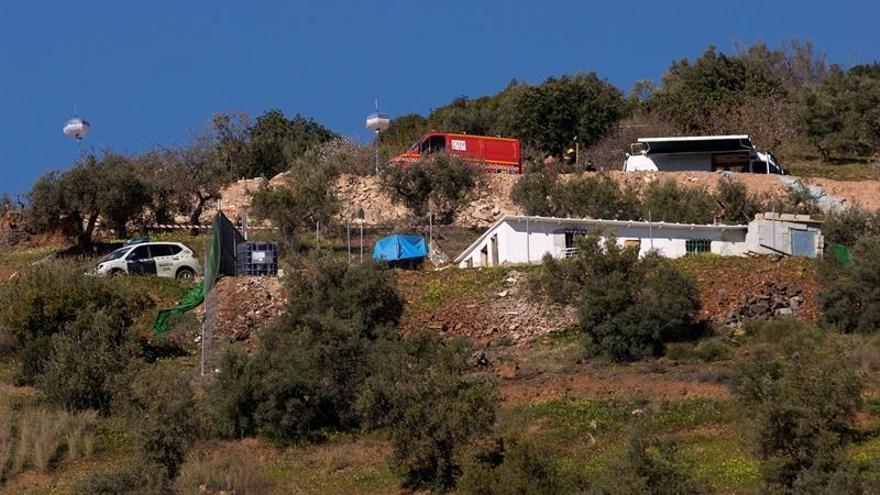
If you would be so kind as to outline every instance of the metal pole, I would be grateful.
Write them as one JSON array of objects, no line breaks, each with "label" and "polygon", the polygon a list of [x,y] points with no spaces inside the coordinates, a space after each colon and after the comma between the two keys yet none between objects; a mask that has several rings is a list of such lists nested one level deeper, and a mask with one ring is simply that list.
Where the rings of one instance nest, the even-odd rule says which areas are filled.
[{"label": "metal pole", "polygon": [[654,249],[653,236],[653,228],[651,215],[651,211],[649,209],[648,212],[649,233],[650,243],[650,249],[652,250]]},{"label": "metal pole", "polygon": [[348,261],[350,265],[352,261],[351,242],[351,231],[350,220],[351,219],[347,220],[347,239],[348,257]]},{"label": "metal pole", "polygon": [[241,211],[240,216],[242,223],[243,232],[243,236],[246,241],[249,240],[248,233],[248,212],[247,207],[243,207]]},{"label": "metal pole", "polygon": [[374,144],[375,148],[375,173],[378,177],[379,173],[379,130],[376,130],[376,136]]}]

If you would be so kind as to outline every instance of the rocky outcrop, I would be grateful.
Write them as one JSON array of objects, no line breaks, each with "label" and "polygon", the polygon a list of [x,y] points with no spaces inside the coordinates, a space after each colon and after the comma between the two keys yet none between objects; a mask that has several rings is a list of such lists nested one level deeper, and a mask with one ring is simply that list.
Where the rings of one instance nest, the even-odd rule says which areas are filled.
[{"label": "rocky outcrop", "polygon": [[804,304],[805,300],[802,289],[796,287],[772,282],[765,285],[760,294],[748,298],[738,307],[729,314],[724,323],[728,325],[740,324],[747,319],[768,319],[776,317],[791,317],[796,316]]}]

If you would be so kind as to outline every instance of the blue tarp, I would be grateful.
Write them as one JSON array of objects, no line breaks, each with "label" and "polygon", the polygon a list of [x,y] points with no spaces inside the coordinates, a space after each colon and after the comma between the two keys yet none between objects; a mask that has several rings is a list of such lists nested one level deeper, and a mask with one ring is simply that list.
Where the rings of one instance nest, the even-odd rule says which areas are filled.
[{"label": "blue tarp", "polygon": [[376,244],[373,251],[373,259],[380,261],[392,261],[418,259],[422,259],[428,256],[427,246],[423,237],[416,235],[401,235],[397,234],[382,238]]}]

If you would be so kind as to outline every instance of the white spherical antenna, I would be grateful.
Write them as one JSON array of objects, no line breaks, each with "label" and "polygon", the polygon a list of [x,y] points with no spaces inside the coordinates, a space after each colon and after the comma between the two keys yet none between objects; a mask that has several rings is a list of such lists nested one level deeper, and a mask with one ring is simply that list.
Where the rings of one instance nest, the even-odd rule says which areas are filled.
[{"label": "white spherical antenna", "polygon": [[77,141],[79,141],[89,133],[91,127],[89,122],[78,117],[74,117],[66,122],[62,129],[63,133],[68,136],[73,138]]}]

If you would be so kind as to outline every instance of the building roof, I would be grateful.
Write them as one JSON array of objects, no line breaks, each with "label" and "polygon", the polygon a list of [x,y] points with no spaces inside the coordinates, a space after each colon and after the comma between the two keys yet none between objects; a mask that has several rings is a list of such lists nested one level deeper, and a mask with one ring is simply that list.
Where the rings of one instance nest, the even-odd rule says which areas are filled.
[{"label": "building roof", "polygon": [[576,218],[569,218],[534,216],[505,215],[490,226],[469,246],[453,261],[458,264],[474,250],[500,225],[509,221],[528,221],[532,223],[555,224],[562,228],[621,227],[651,227],[660,230],[664,228],[684,228],[692,230],[748,230],[748,225],[704,224],[687,224],[661,221],[657,222]]},{"label": "building roof", "polygon": [[728,153],[748,151],[755,149],[748,135],[719,135],[717,136],[696,136],[639,138],[638,142],[645,145],[645,153],[652,154],[695,153]]}]

